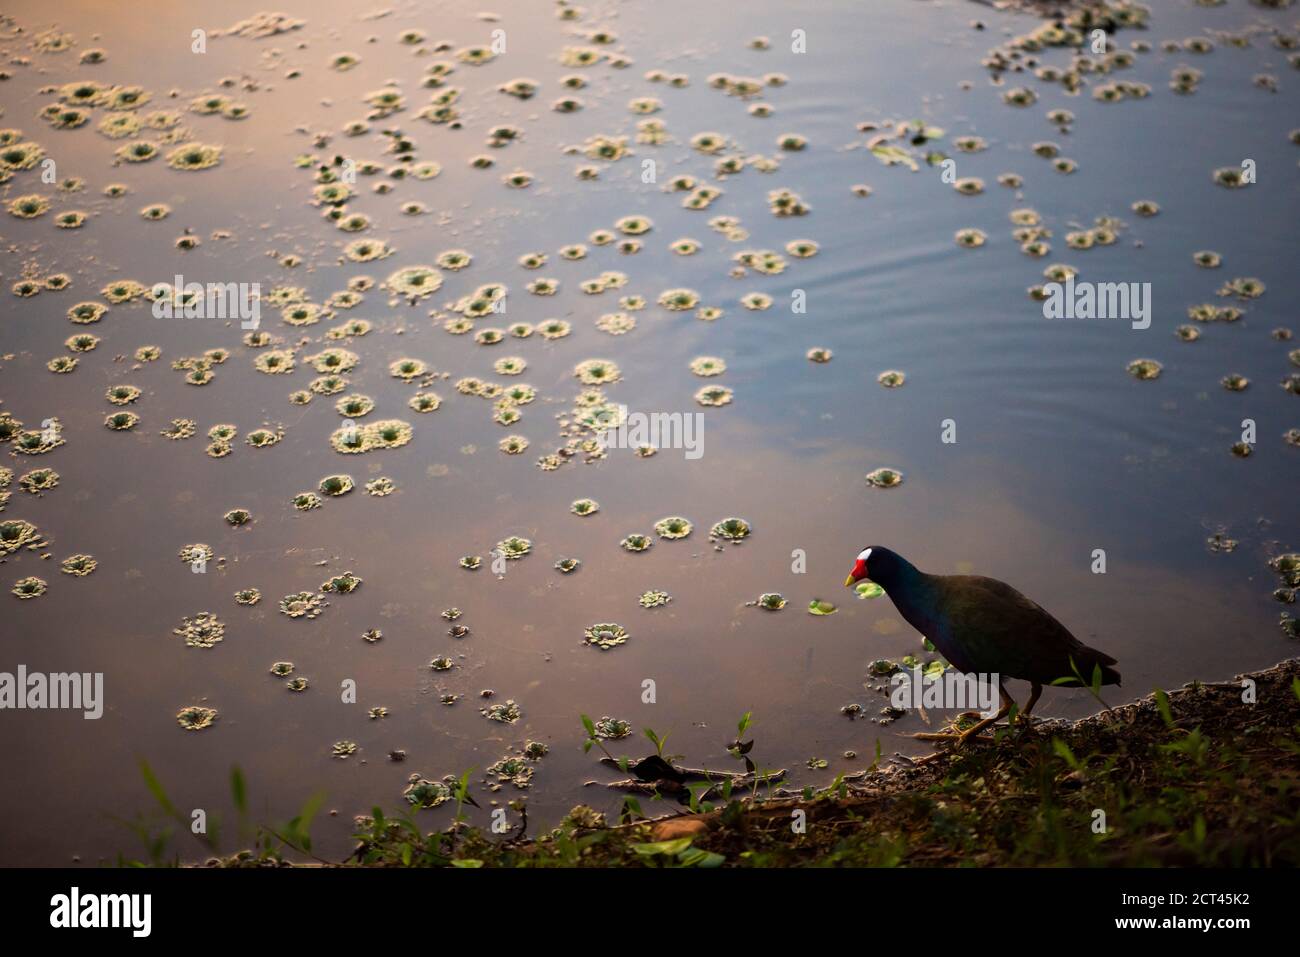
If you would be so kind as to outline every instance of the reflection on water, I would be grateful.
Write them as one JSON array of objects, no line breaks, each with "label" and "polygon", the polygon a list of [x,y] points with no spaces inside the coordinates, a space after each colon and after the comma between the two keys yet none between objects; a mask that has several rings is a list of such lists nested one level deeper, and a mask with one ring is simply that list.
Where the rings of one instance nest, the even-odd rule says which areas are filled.
[{"label": "reflection on water", "polygon": [[[1293,651],[1279,632],[1267,557],[1295,544],[1295,450],[1279,437],[1298,420],[1296,398],[1279,388],[1289,347],[1268,334],[1291,320],[1296,181],[1294,72],[1261,29],[1248,49],[1219,48],[1195,61],[1205,75],[1194,97],[1167,91],[1168,73],[1189,58],[1160,44],[1217,29],[1296,28],[1285,15],[1241,7],[1157,9],[1144,53],[1127,75],[1154,88],[1148,99],[1108,104],[1043,83],[1033,108],[1009,109],[978,63],[990,46],[1033,21],[969,4],[890,1],[867,6],[748,4],[743,25],[727,5],[596,4],[579,23],[563,23],[544,5],[505,3],[491,22],[453,5],[404,3],[378,19],[336,2],[301,5],[303,29],[266,40],[214,37],[202,57],[190,52],[191,29],[227,27],[257,4],[224,4],[218,23],[176,4],[136,4],[129,17],[92,3],[19,4],[5,53],[33,58],[3,84],[4,126],[22,128],[86,188],[56,205],[91,213],[79,231],[5,216],[7,285],[29,265],[72,276],[72,290],[4,300],[2,406],[28,424],[58,416],[68,443],[42,458],[12,457],[15,474],[48,464],[62,480],[40,499],[14,487],[3,517],[33,520],[53,545],[48,563],[29,551],[6,559],[4,583],[37,574],[51,583],[44,598],[3,603],[3,669],[104,671],[107,714],[5,712],[4,863],[87,861],[134,848],[110,816],[129,817],[150,803],[133,765],[146,758],[181,805],[226,816],[229,766],[244,767],[259,819],[285,819],[318,788],[338,814],[318,824],[317,849],[341,857],[353,814],[397,805],[408,774],[477,773],[530,739],[550,745],[529,790],[533,820],[548,826],[577,802],[615,808],[581,742],[580,713],[618,717],[665,734],[693,764],[724,766],[734,721],[754,712],[757,761],[815,785],[860,765],[842,753],[915,752],[913,716],[885,728],[838,712],[855,701],[871,716],[886,702],[862,687],[868,661],[918,651],[918,640],[885,599],[858,601],[839,584],[861,546],[887,543],[927,571],[991,573],[1030,594],[1079,636],[1120,659],[1127,694],[1269,664]],[[300,353],[290,376],[258,374],[237,323],[154,319],[138,301],[85,328],[62,316],[113,278],[301,285],[318,304],[359,274],[379,278],[453,248],[475,258],[421,306],[389,305],[379,289],[333,320],[294,330],[266,307],[263,327]],[[184,114],[195,139],[224,146],[222,165],[199,173],[110,162],[119,141],[44,125],[45,88],[81,79],[147,86],[158,108],[180,109],[230,76],[251,114],[241,121]],[[704,456],[691,461],[679,449],[539,471],[579,388],[572,366],[598,356],[623,370],[606,395],[636,411],[693,412],[701,385],[734,389],[732,404],[704,410]],[[376,195],[365,178],[350,203],[397,252],[379,263],[342,263],[345,242],[311,203],[312,177],[293,157],[347,155],[393,165],[382,130],[401,130],[442,174]],[[336,395],[293,406],[328,327],[356,316],[375,323],[370,335],[339,343],[362,357],[347,389],[375,399],[373,417],[409,420],[415,439],[403,448],[344,458],[329,448]],[[1149,331],[1109,322],[1047,322],[1025,290],[1062,261],[1091,281],[1152,282],[1155,310]],[[868,153],[856,124],[921,118],[954,136],[980,135],[990,148],[956,156],[961,175],[985,180],[982,196],[959,196],[930,169],[886,168]],[[457,66],[462,129],[418,121],[427,56],[396,40],[408,28],[461,48],[505,28],[509,52],[483,67]],[[427,314],[490,281],[511,286],[506,323],[567,319],[574,334],[482,348]],[[707,213],[642,180],[642,158],[713,183],[713,161],[687,145],[701,131],[717,131],[781,167],[732,175]],[[635,135],[630,99],[658,96],[671,141],[604,167],[594,183],[573,177],[586,158],[562,150],[593,135]],[[491,422],[492,403],[455,392],[462,375],[503,382],[492,363],[520,355],[539,397],[509,429]],[[1237,324],[1206,324],[1199,342],[1179,342],[1173,329],[1232,276],[1259,276],[1268,287]],[[365,581],[311,622],[280,615],[278,600],[350,569]],[[654,220],[637,255],[591,245],[586,260],[564,262],[557,250],[632,214]],[[809,238],[821,249],[777,275],[728,276],[733,254]],[[396,482],[392,496],[347,495],[301,513],[288,500],[338,472]],[[561,67],[557,52],[599,26],[614,31],[631,67]],[[417,415],[387,365],[411,355],[438,372],[439,411]],[[776,112],[765,120],[705,81],[717,71],[791,78],[761,96]],[[410,105],[353,140],[340,132],[387,83],[399,83]],[[1018,252],[1007,213],[1027,206],[1053,230],[1051,255],[1035,260]],[[134,432],[105,430],[105,388],[125,382],[143,389]],[[633,555],[618,543],[670,514],[689,517],[696,532]],[[502,576],[457,566],[513,534],[534,543]],[[188,387],[170,361],[215,347],[233,352],[209,386]],[[225,641],[210,650],[187,648],[172,630],[202,609],[226,622]],[[1069,251],[1063,237],[1101,215],[1126,220],[1118,244]],[[87,329],[103,340],[69,376],[45,371],[69,334]],[[594,324],[626,294],[648,299],[632,332],[611,337]],[[712,323],[653,304],[677,286],[726,311]],[[1245,191],[1217,188],[1210,172],[1252,157],[1260,180]],[[27,38],[55,24],[81,44],[68,54],[32,54]],[[733,514],[755,529],[743,545],[712,547],[707,528]],[[592,622],[620,622],[630,639],[606,653],[581,643]],[[1037,709],[1047,717],[1087,714],[1088,695],[1057,689]],[[813,208],[808,217],[771,217],[766,195],[785,186]],[[580,112],[554,113],[561,75],[587,74]],[[173,716],[194,702],[220,710],[213,729],[187,735]],[[203,455],[208,427],[232,422],[242,435],[224,459]],[[487,689],[523,708],[512,726],[479,715]],[[626,288],[587,297],[578,284],[608,269],[628,274]],[[1056,140],[1079,169],[1061,176],[1030,150]],[[1243,461],[1228,453],[1246,417],[1258,423],[1257,453]],[[57,561],[78,551],[100,562],[88,578],[58,575]],[[194,575],[176,552],[199,541],[221,558]],[[311,688],[293,695],[267,669],[288,659]],[[862,476],[883,465],[905,473],[900,488],[869,489]],[[1133,357],[1161,361],[1160,379],[1139,383],[1123,371]],[[272,449],[249,449],[241,437],[263,424],[285,432]],[[196,420],[200,434],[175,443],[157,434],[177,416]],[[734,242],[705,224],[716,214],[738,217],[749,238]],[[508,123],[525,136],[501,151],[484,147],[486,131]],[[723,358],[727,372],[704,380],[688,368],[699,355]],[[531,101],[496,92],[517,76],[542,84]],[[972,226],[990,237],[980,250],[958,249],[952,234]],[[691,76],[684,90],[644,80],[653,68]],[[6,184],[6,200],[43,188],[25,171]],[[529,438],[525,454],[501,455],[495,444],[508,433]],[[129,357],[143,344],[159,345],[163,359],[139,368]],[[523,292],[538,275],[561,280],[552,298]],[[747,604],[774,590],[790,600],[775,614]],[[1043,119],[1055,107],[1077,115],[1068,135]],[[454,605],[469,635],[454,639],[440,613]],[[233,507],[251,510],[253,525],[232,529],[221,517]],[[1230,554],[1204,546],[1219,529],[1240,543]],[[832,617],[804,613],[814,597],[841,604]],[[517,167],[535,178],[523,191],[499,182]],[[79,66],[79,49],[106,48],[105,64]],[[1192,263],[1200,248],[1224,255],[1217,271]],[[791,54],[784,37],[805,29],[810,52]],[[673,596],[663,608],[637,606],[649,588]],[[535,274],[516,263],[534,249],[550,258]],[[751,291],[774,298],[767,312],[739,305]],[[160,223],[138,218],[150,202],[173,208]],[[679,236],[701,242],[695,257],[668,250]],[[1243,394],[1219,387],[1230,372],[1252,380]],[[1251,84],[1258,72],[1280,76],[1275,95]],[[361,57],[346,73],[327,67],[344,50]],[[806,137],[805,151],[780,152],[783,133]],[[339,739],[360,745],[348,761],[329,757]],[[886,369],[906,371],[900,389],[876,384]],[[582,496],[601,503],[589,518],[568,510]],[[100,196],[109,181],[131,187],[125,200]],[[1159,202],[1158,217],[1131,214],[1137,200]],[[232,595],[252,586],[263,601],[240,607]],[[1020,192],[996,185],[1004,171],[1024,177]],[[1106,549],[1108,574],[1089,571],[1096,548]],[[551,567],[564,556],[583,560],[570,576]],[[183,253],[173,243],[186,230],[202,243]],[[346,680],[356,681],[357,704],[339,702]],[[485,172],[468,161],[488,151],[498,163]],[[774,38],[767,52],[745,46],[759,33]],[[940,442],[943,421],[954,420],[957,442]],[[36,805],[49,826],[24,825]]]}]

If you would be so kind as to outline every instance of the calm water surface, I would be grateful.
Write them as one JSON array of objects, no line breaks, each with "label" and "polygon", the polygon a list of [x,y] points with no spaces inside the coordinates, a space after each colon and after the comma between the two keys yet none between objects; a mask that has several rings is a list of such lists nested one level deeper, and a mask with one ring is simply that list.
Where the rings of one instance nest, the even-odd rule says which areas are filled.
[{"label": "calm water surface", "polygon": [[[986,573],[1013,583],[1122,664],[1125,696],[1270,664],[1295,652],[1280,630],[1268,558],[1297,544],[1298,450],[1280,437],[1300,422],[1300,399],[1277,385],[1294,368],[1271,330],[1296,324],[1297,147],[1289,142],[1300,79],[1269,31],[1298,32],[1294,13],[1155,1],[1150,29],[1119,34],[1153,44],[1121,78],[1151,84],[1151,97],[1109,104],[1021,75],[1039,101],[1025,110],[1006,106],[979,60],[1034,19],[958,0],[799,4],[592,3],[579,23],[557,20],[551,5],[502,1],[489,22],[466,4],[403,2],[384,8],[295,0],[276,5],[307,24],[272,39],[211,37],[206,55],[189,51],[193,28],[220,29],[258,11],[258,4],[66,3],[10,5],[0,126],[21,129],[86,189],[66,196],[24,171],[5,184],[5,200],[36,191],[91,217],[80,231],[56,230],[51,218],[0,218],[5,287],[32,270],[73,276],[71,290],[0,299],[0,400],[28,426],[57,415],[68,442],[45,457],[7,456],[16,476],[4,515],[37,523],[53,557],[25,551],[3,562],[4,591],[29,574],[50,582],[42,599],[0,601],[0,670],[105,672],[107,711],[99,722],[68,712],[3,712],[0,863],[90,862],[139,849],[119,819],[151,807],[135,762],[147,759],[179,805],[229,819],[229,768],[244,768],[257,820],[285,820],[317,789],[337,815],[317,822],[317,852],[346,855],[353,814],[398,806],[408,774],[437,778],[472,768],[480,805],[519,794],[485,791],[482,769],[531,740],[550,745],[529,789],[530,820],[548,828],[580,801],[613,813],[620,797],[590,782],[608,777],[581,748],[580,713],[630,720],[639,737],[610,748],[640,754],[650,726],[693,765],[733,767],[725,749],[741,713],[754,712],[757,761],[813,786],[860,767],[875,751],[917,753],[915,715],[885,727],[839,713],[855,701],[873,716],[885,702],[863,686],[868,662],[921,650],[888,600],[857,601],[840,584],[860,547],[886,543],[928,571]],[[146,303],[115,307],[95,326],[71,325],[63,313],[116,278],[300,285],[319,304],[357,275],[384,276],[459,247],[475,259],[422,305],[390,304],[382,290],[315,326],[294,330],[266,307],[262,325],[301,358],[290,376],[261,375],[235,323],[154,319]],[[93,129],[53,130],[37,116],[55,86],[81,79],[146,86],[153,108],[182,110],[228,76],[257,83],[227,92],[252,110],[242,122],[184,113],[192,138],[225,147],[218,168],[186,174],[154,162],[113,167],[114,142]],[[606,394],[636,410],[693,411],[695,389],[718,381],[735,391],[732,405],[705,411],[704,456],[692,462],[675,450],[539,471],[579,388],[571,368],[592,356],[617,361],[624,375]],[[311,203],[312,177],[293,158],[344,154],[393,166],[382,129],[403,131],[443,173],[378,195],[364,176],[351,203],[396,251],[381,263],[343,263],[346,242]],[[324,329],[356,316],[376,327],[343,345],[362,357],[349,385],[416,430],[407,447],[346,458],[330,450],[334,396],[295,407],[287,399],[316,375],[301,359],[325,347]],[[1049,263],[1071,263],[1085,280],[1152,283],[1152,328],[1102,321],[1048,322],[1026,292]],[[483,346],[445,332],[429,312],[489,281],[509,285],[508,321],[570,320],[572,336]],[[725,178],[723,196],[705,213],[641,179],[642,158],[713,183],[713,160],[689,148],[690,136],[711,129],[782,165]],[[930,168],[885,167],[868,152],[857,124],[917,120],[945,129],[939,148],[987,189],[961,197]],[[457,65],[462,129],[418,120],[433,43],[483,44],[504,28],[508,52],[482,67]],[[565,148],[596,134],[636,136],[629,99],[658,96],[671,143],[644,146],[582,183]],[[491,368],[502,355],[522,355],[539,397],[508,430],[492,422],[491,402],[455,393],[460,376],[512,383]],[[1206,324],[1195,344],[1174,337],[1187,312],[1234,276],[1258,276],[1268,287],[1237,324]],[[279,614],[278,599],[348,569],[365,581],[311,622]],[[566,263],[557,250],[634,213],[655,221],[636,256],[605,247]],[[336,471],[397,482],[393,496],[353,494],[300,514],[288,500]],[[729,277],[732,255],[807,237],[822,249],[778,275]],[[387,364],[410,355],[447,374],[439,411],[419,416]],[[560,66],[558,53],[597,27],[614,33],[630,68]],[[705,81],[713,72],[790,77],[759,97],[776,111],[764,120]],[[456,566],[511,534],[531,538],[534,551],[501,577]],[[1026,206],[1053,231],[1051,255],[1036,260],[1020,253],[1007,213]],[[631,555],[618,542],[669,514],[691,518],[695,534]],[[408,106],[354,139],[340,131],[368,111],[361,97],[394,83]],[[105,430],[105,388],[123,382],[142,388],[134,432]],[[201,609],[226,622],[226,640],[211,650],[188,649],[172,630]],[[233,352],[207,387],[187,386],[170,361],[220,346]],[[1075,252],[1063,236],[1108,214],[1127,223],[1116,245]],[[683,285],[726,312],[713,323],[657,307],[659,292]],[[1249,48],[1163,53],[1160,43],[1219,31],[1251,35]],[[613,338],[594,326],[627,293],[649,299],[632,333]],[[44,369],[80,330],[102,338],[71,376]],[[713,548],[707,527],[732,514],[747,518],[755,532],[741,547]],[[1054,690],[1038,708],[1043,716],[1078,717],[1096,706],[1084,692]],[[580,643],[585,626],[619,621],[632,639],[604,654]],[[1211,171],[1254,158],[1259,182],[1239,191],[1215,186]],[[552,112],[563,74],[588,75],[579,113]],[[228,458],[204,456],[206,429],[228,421],[242,433]],[[59,487],[39,498],[17,488],[17,475],[41,465],[59,471]],[[804,218],[772,217],[765,196],[786,186],[812,207]],[[198,702],[220,710],[213,729],[184,733],[175,711]],[[483,689],[522,706],[514,726],[479,716]],[[76,35],[72,52],[34,53],[30,38],[51,27]],[[198,541],[226,560],[194,575],[176,552]],[[626,288],[587,297],[578,284],[608,269],[627,273]],[[1195,96],[1173,95],[1168,73],[1186,63],[1205,73]],[[290,659],[312,688],[292,695],[266,669]],[[1061,176],[1030,147],[1056,141],[1079,169]],[[1245,417],[1257,421],[1259,444],[1249,460],[1229,454]],[[57,561],[80,551],[100,562],[87,579],[58,574]],[[901,488],[872,491],[862,476],[881,465],[904,471]],[[253,450],[241,435],[266,423],[286,430],[278,446]],[[539,95],[523,103],[495,89],[516,76],[538,80]],[[485,131],[503,123],[523,129],[521,142],[488,151]],[[174,443],[157,434],[176,416],[197,420],[197,437]],[[700,354],[724,358],[725,375],[702,381],[687,366]],[[738,217],[749,238],[733,242],[706,224],[715,214]],[[1140,383],[1124,370],[1138,356],[1159,359],[1163,375]],[[440,611],[459,606],[470,637],[450,639]],[[952,234],[970,226],[989,235],[982,249],[959,249]],[[506,457],[494,446],[509,432],[531,440],[526,454]],[[684,90],[644,80],[653,68],[691,76]],[[519,167],[536,177],[528,190],[505,189],[500,177]],[[748,605],[768,590],[790,599],[779,614]],[[562,282],[553,298],[524,292],[538,274]],[[738,300],[754,290],[774,297],[769,311],[746,311]],[[252,527],[228,528],[221,516],[235,506],[253,511]],[[579,496],[599,500],[600,513],[580,520],[567,507]],[[160,201],[174,210],[164,222],[143,222],[137,210]],[[143,344],[159,345],[163,359],[139,367],[130,356]],[[674,596],[663,609],[637,607],[650,587]],[[1044,119],[1056,107],[1077,114],[1069,134]],[[841,603],[830,618],[803,612],[813,597]],[[951,140],[983,136],[987,151],[958,154]],[[411,28],[428,34],[424,56],[397,38]],[[234,604],[233,592],[253,586],[264,596],[254,608]],[[534,249],[551,258],[536,274],[515,262]],[[780,133],[806,136],[804,152],[780,153]],[[667,249],[682,235],[702,242],[694,258]],[[1216,530],[1240,543],[1230,554],[1206,548]],[[1217,271],[1192,263],[1199,248],[1224,255]],[[105,64],[78,65],[80,49],[106,48]],[[907,373],[899,390],[875,383],[887,368]],[[347,73],[327,68],[345,50],[362,59]],[[1243,394],[1219,386],[1229,372],[1252,380]],[[789,52],[791,30],[807,31],[808,53]],[[564,555],[584,560],[569,577],[551,567]],[[184,229],[203,239],[192,252],[173,247]],[[343,680],[357,682],[358,704],[339,703]],[[329,754],[345,738],[360,746],[348,761]],[[1130,212],[1144,198],[1161,204],[1153,219]],[[1095,548],[1106,549],[1107,575],[1089,571]],[[940,443],[942,420],[956,420],[958,442]],[[123,200],[100,195],[109,181],[130,185]],[[427,662],[445,653],[457,667],[435,675]],[[1252,85],[1260,72],[1278,77],[1276,94]],[[420,812],[430,829],[446,822],[446,809]],[[807,293],[807,313],[790,312],[793,289]],[[1004,171],[1024,177],[1020,191],[996,184]],[[810,347],[832,349],[830,364],[808,362]],[[643,680],[656,681],[657,703],[642,704]],[[807,553],[806,574],[791,572],[793,550]],[[487,172],[468,166],[482,152],[498,160]],[[399,214],[414,198],[428,214]]]}]

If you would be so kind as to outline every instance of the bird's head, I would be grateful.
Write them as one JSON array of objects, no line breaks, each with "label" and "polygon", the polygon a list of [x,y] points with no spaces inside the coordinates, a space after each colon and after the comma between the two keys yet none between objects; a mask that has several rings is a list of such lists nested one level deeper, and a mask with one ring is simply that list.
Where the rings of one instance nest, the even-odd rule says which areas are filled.
[{"label": "bird's head", "polygon": [[853,568],[844,583],[846,587],[853,587],[858,581],[869,580],[871,576],[869,563],[874,551],[879,550],[874,547],[866,547],[856,557]]},{"label": "bird's head", "polygon": [[900,556],[888,548],[876,545],[862,549],[856,557],[853,568],[845,582],[845,587],[851,587],[864,580],[874,582],[888,592],[903,583],[911,575],[919,574],[913,566]]}]

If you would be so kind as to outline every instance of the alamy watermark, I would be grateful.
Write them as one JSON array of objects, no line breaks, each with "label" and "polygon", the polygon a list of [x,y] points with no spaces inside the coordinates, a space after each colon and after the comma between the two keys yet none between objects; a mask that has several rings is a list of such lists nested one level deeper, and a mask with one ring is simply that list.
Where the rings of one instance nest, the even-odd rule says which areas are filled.
[{"label": "alamy watermark", "polygon": [[152,312],[155,318],[192,318],[239,319],[242,329],[257,329],[260,324],[260,283],[211,283],[185,282],[184,277],[177,273],[174,284],[160,283],[154,287]]},{"label": "alamy watermark", "polygon": [[999,674],[966,674],[948,669],[933,677],[928,677],[920,667],[909,670],[900,670],[891,677],[890,703],[893,708],[901,710],[917,709],[936,710],[978,709],[986,718],[997,714],[1001,683]]},{"label": "alamy watermark", "polygon": [[103,673],[29,673],[25,665],[18,665],[16,673],[0,672],[0,710],[55,709],[82,710],[84,720],[97,720],[103,715]]},{"label": "alamy watermark", "polygon": [[68,894],[56,894],[50,899],[51,911],[49,921],[51,928],[127,928],[136,938],[148,937],[151,932],[151,895],[146,893],[97,894],[83,893],[74,885]]},{"label": "alamy watermark", "polygon": [[1090,282],[1076,282],[1074,276],[1070,274],[1063,283],[1053,282],[1043,286],[1043,317],[1050,319],[1111,319],[1130,320],[1133,329],[1145,330],[1151,325],[1151,282],[1094,283]]},{"label": "alamy watermark", "polygon": [[[606,418],[608,425],[598,431],[596,438],[602,448],[638,449],[644,447],[685,450],[685,459],[692,460],[702,458],[703,452],[704,415],[697,412],[629,412],[627,406],[619,404],[616,414],[609,414]],[[601,423],[598,416],[597,427]]]}]

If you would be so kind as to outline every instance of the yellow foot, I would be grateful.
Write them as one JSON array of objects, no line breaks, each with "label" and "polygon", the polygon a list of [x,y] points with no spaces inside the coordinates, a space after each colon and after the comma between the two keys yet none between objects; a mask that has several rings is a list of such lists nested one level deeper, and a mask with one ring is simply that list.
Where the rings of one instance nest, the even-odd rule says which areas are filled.
[{"label": "yellow foot", "polygon": [[986,738],[981,738],[978,733],[986,725],[977,725],[960,733],[957,737],[954,747],[959,748],[965,745],[968,740],[974,739],[991,741],[992,737]]}]

